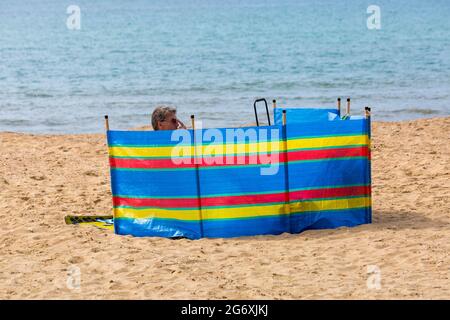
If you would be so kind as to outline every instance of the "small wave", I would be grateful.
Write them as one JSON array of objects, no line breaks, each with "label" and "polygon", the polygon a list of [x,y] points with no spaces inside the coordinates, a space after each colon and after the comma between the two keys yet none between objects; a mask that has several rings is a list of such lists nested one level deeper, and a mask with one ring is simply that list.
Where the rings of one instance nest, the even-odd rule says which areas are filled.
[{"label": "small wave", "polygon": [[1,119],[0,121],[0,125],[3,126],[20,126],[29,125],[33,123],[29,120],[21,119]]},{"label": "small wave", "polygon": [[281,82],[275,83],[272,85],[272,89],[286,90],[295,89],[300,87],[300,83],[298,82],[292,81],[294,82]]},{"label": "small wave", "polygon": [[52,98],[53,96],[54,95],[43,93],[37,93],[33,92],[31,93],[25,93],[25,97],[38,98]]},{"label": "small wave", "polygon": [[405,113],[408,114],[415,114],[428,115],[439,114],[440,112],[440,111],[432,109],[424,108],[406,108],[404,109],[394,110],[390,112],[397,114]]},{"label": "small wave", "polygon": [[337,88],[341,85],[338,83],[329,82],[323,81],[318,81],[316,82],[311,82],[311,87],[326,88]]},{"label": "small wave", "polygon": [[45,119],[42,121],[40,121],[40,125],[41,124],[46,127],[60,127],[70,124],[66,121],[53,119]]}]

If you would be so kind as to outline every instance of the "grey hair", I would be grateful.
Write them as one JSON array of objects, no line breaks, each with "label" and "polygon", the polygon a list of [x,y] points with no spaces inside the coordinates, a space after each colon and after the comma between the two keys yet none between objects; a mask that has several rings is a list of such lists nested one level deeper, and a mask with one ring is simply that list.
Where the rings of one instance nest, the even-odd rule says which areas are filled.
[{"label": "grey hair", "polygon": [[163,106],[157,106],[154,110],[152,114],[152,126],[155,131],[158,130],[158,123],[159,121],[163,121],[166,119],[167,115],[171,113],[176,114],[176,108],[174,107],[162,105]]}]

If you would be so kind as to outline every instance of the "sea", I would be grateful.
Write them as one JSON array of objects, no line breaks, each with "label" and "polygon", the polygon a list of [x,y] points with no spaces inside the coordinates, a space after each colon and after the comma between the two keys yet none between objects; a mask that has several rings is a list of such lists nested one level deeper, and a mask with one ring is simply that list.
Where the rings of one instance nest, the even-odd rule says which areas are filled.
[{"label": "sea", "polygon": [[[94,133],[104,132],[104,115],[109,114],[111,129],[121,130],[150,124],[152,110],[159,105],[175,106],[182,121],[189,123],[191,114],[203,122],[203,127],[226,127],[244,125],[255,121],[253,107],[254,99],[266,98],[270,106],[274,98],[280,107],[334,107],[338,96],[345,100],[350,96],[352,114],[363,114],[364,106],[370,106],[374,121],[397,121],[450,115],[450,1],[446,0],[259,0],[28,0],[0,0],[0,131],[10,131],[49,134]],[[259,116],[264,120],[264,104],[258,103]]]}]

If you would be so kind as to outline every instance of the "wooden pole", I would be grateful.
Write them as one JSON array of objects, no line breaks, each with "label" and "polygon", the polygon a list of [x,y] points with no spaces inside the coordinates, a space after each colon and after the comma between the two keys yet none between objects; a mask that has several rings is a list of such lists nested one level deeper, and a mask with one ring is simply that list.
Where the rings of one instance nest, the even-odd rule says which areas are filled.
[{"label": "wooden pole", "polygon": [[[371,161],[370,159],[372,158],[371,153],[371,108],[367,106],[365,108],[365,116],[367,124],[368,142],[368,160],[369,158],[368,164],[368,168],[369,178],[368,180],[371,185],[372,177],[371,165]],[[371,209],[372,207],[372,200],[371,191],[369,191],[369,203]],[[371,218],[370,221],[371,223]]]},{"label": "wooden pole", "polygon": [[194,161],[197,168],[197,160],[196,162],[197,156],[197,147],[196,142],[195,125],[195,116],[193,115],[191,115],[191,122],[193,133],[193,138],[194,156]]},{"label": "wooden pole", "polygon": [[340,118],[341,110],[341,99],[339,96],[337,99],[337,105],[338,115]]},{"label": "wooden pole", "polygon": [[367,106],[365,108],[365,117],[366,119],[370,118],[371,114],[371,108]]},{"label": "wooden pole", "polygon": [[192,129],[195,130],[195,117],[196,116],[192,115],[191,116]]},{"label": "wooden pole", "polygon": [[200,236],[202,239],[204,235],[203,226],[202,208],[201,199],[201,190],[199,172],[199,165],[197,161],[196,162],[197,154],[196,150],[197,148],[195,135],[195,116],[191,114],[191,120],[193,132],[193,143],[194,155],[193,157],[195,165],[196,173],[197,194],[198,206],[199,210],[200,230]]},{"label": "wooden pole", "polygon": [[[105,115],[104,117],[105,121],[106,137],[106,145],[108,152],[108,156],[111,156],[111,152],[109,146],[109,144],[108,133],[110,129],[109,126],[109,120],[108,115]],[[112,211],[112,216],[113,220],[116,219],[116,209],[113,208]],[[110,178],[111,176],[112,171],[110,169]]]},{"label": "wooden pole", "polygon": [[346,116],[350,116],[350,98],[347,98],[347,105]]},{"label": "wooden pole", "polygon": [[291,233],[293,232],[292,227],[292,223],[290,217],[291,212],[290,205],[289,184],[289,173],[288,166],[289,162],[288,155],[288,146],[287,133],[287,129],[286,122],[287,124],[286,114],[286,110],[283,110],[282,113],[283,116],[282,121],[283,127],[282,125],[283,135],[284,155],[285,159],[285,163],[284,167],[285,171],[285,198],[284,213],[288,215],[289,219],[289,232]]},{"label": "wooden pole", "polygon": [[105,125],[106,131],[109,131],[110,130],[109,126],[109,122],[108,115],[106,115],[104,116],[105,120]]},{"label": "wooden pole", "polygon": [[275,99],[271,102],[273,102],[273,107],[275,110],[276,106],[276,100]]}]

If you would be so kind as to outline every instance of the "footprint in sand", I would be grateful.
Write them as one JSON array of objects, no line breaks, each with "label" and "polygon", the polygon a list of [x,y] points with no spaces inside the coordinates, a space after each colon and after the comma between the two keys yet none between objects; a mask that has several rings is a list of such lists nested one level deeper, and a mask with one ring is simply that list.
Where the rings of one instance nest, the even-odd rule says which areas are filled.
[{"label": "footprint in sand", "polygon": [[109,287],[109,289],[114,290],[120,290],[124,289],[124,286],[119,282],[111,282],[112,280],[109,282],[112,283]]},{"label": "footprint in sand", "polygon": [[44,176],[31,176],[30,178],[34,180],[40,181],[45,180],[46,177]]},{"label": "footprint in sand", "polygon": [[84,260],[84,258],[80,256],[76,256],[71,258],[67,261],[72,264],[82,263]]},{"label": "footprint in sand", "polygon": [[84,172],[84,175],[89,176],[98,177],[98,173],[94,171],[91,170],[89,171]]}]

